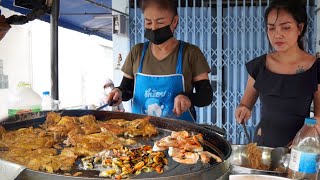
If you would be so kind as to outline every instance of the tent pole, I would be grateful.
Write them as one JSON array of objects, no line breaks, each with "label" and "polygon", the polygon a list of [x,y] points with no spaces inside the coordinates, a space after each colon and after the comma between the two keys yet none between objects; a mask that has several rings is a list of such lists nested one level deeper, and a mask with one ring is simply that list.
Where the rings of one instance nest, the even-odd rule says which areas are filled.
[{"label": "tent pole", "polygon": [[58,100],[59,98],[58,78],[59,77],[58,74],[58,26],[59,14],[60,4],[60,0],[54,0],[52,6],[50,18],[50,23],[51,27],[50,28],[51,34],[50,39],[51,37],[51,94],[52,98]]}]

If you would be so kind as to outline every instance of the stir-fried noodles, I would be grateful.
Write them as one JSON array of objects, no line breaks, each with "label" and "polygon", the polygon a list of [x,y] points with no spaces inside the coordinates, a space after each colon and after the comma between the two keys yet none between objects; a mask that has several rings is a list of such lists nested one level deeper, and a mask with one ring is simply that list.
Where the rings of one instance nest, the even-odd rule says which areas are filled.
[{"label": "stir-fried noodles", "polygon": [[249,168],[257,169],[262,170],[269,170],[269,166],[264,164],[263,165],[262,158],[262,151],[258,148],[256,143],[249,143],[247,146],[247,151],[249,162]]}]

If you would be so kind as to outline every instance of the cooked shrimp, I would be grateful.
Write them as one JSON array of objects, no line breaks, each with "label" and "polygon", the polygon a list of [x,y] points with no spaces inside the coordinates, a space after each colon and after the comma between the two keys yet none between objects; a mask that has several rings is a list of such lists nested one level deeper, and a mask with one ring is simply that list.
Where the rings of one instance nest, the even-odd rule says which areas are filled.
[{"label": "cooked shrimp", "polygon": [[213,159],[214,157],[215,161],[220,162],[222,162],[221,158],[217,156],[216,155],[211,153],[207,151],[201,151],[203,152],[198,152],[199,156],[200,154],[201,161],[204,163],[208,163],[212,157]]},{"label": "cooked shrimp", "polygon": [[212,157],[215,161],[219,162],[223,162],[222,161],[218,156],[207,151],[203,151],[203,148],[200,142],[203,142],[203,135],[199,133],[199,134],[194,135],[190,136],[190,134],[186,131],[181,131],[177,132],[172,132],[170,136],[165,137],[155,142],[153,147],[153,151],[162,151],[168,149],[168,153],[173,159],[175,161],[179,163],[188,164],[196,164],[199,159],[199,155],[203,163],[208,163]]},{"label": "cooked shrimp", "polygon": [[[199,134],[192,136],[194,141],[195,141],[196,144],[201,145],[200,143],[201,142],[203,142],[203,135],[199,133]],[[199,141],[200,141],[200,142],[199,142]]]},{"label": "cooked shrimp", "polygon": [[156,145],[159,143],[155,142],[153,147],[152,150],[153,151],[163,151],[167,149],[169,148],[166,146],[160,146]]},{"label": "cooked shrimp", "polygon": [[200,145],[193,143],[187,142],[189,143],[181,144],[179,147],[180,149],[184,149],[185,151],[198,152],[203,151],[203,147]]},{"label": "cooked shrimp", "polygon": [[178,139],[179,138],[185,138],[189,137],[189,133],[186,131],[181,131],[175,132],[174,130],[171,134],[171,137],[174,138]]},{"label": "cooked shrimp", "polygon": [[169,136],[165,137],[155,143],[156,144],[158,145],[156,146],[163,147],[175,147],[179,146],[178,141],[176,139]]},{"label": "cooked shrimp", "polygon": [[173,160],[179,163],[188,164],[196,164],[199,158],[199,155],[197,153],[187,152],[186,152],[183,157],[180,158],[176,157],[172,157]]},{"label": "cooked shrimp", "polygon": [[184,156],[184,154],[186,151],[182,149],[171,147],[169,147],[168,154],[170,157],[175,157],[180,158]]}]

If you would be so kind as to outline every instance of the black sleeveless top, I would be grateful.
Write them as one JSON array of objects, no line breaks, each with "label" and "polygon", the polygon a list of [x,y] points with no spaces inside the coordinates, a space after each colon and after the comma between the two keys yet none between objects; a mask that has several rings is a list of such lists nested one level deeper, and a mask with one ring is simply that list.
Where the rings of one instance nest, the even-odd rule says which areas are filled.
[{"label": "black sleeveless top", "polygon": [[261,120],[258,126],[261,130],[261,136],[257,136],[256,139],[258,145],[272,147],[283,147],[293,140],[297,132],[300,130],[304,123],[304,119],[309,116],[311,103],[312,103],[314,92],[317,91],[318,84],[320,84],[320,59],[318,58],[310,69],[298,74],[279,74],[272,72],[266,68],[266,54],[249,61],[246,65],[247,70],[250,76],[255,79],[254,88],[258,91],[260,100],[262,105],[261,110]]}]

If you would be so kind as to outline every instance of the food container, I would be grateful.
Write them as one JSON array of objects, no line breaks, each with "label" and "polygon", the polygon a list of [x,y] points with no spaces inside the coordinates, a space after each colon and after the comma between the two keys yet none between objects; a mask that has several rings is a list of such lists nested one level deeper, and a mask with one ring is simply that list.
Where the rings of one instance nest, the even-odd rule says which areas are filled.
[{"label": "food container", "polygon": [[[288,172],[281,172],[269,170],[261,170],[249,168],[249,160],[247,152],[247,145],[232,145],[232,153],[230,157],[231,170],[230,174],[263,174],[267,175],[286,176]],[[256,146],[262,151],[262,163],[271,166],[271,152],[274,148],[260,146]],[[282,164],[281,164],[284,169],[288,168],[288,163],[290,158],[290,154],[286,154],[283,158],[284,160]]]}]

